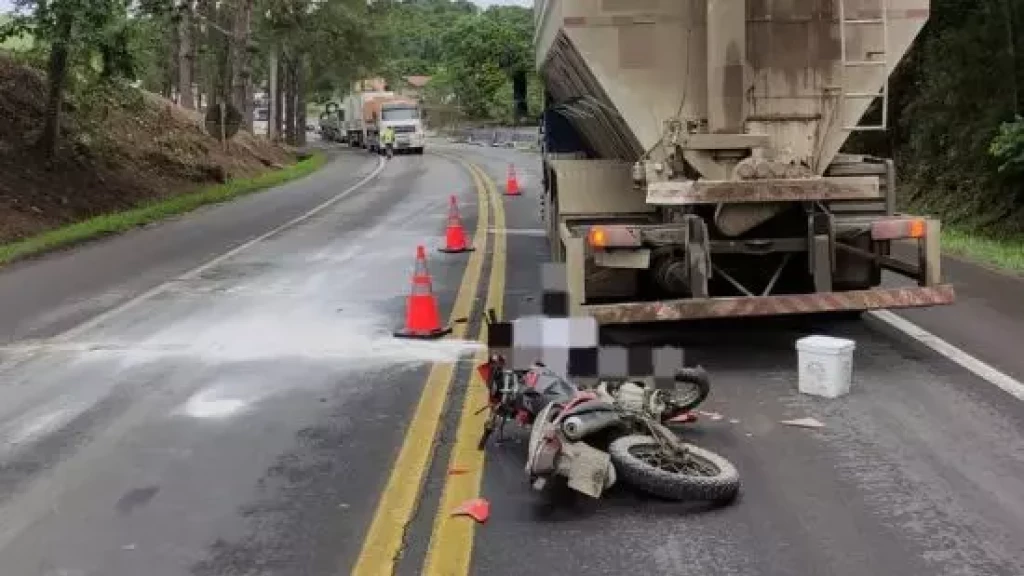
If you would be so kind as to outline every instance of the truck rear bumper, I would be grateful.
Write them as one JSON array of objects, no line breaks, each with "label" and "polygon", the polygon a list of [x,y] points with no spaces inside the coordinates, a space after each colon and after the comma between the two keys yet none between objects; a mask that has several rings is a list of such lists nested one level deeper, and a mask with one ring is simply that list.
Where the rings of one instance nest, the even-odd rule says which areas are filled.
[{"label": "truck rear bumper", "polygon": [[838,312],[847,312],[897,308],[927,307],[954,303],[955,295],[952,285],[941,284],[936,286],[883,289],[756,297],[741,297],[669,300],[649,302],[636,302],[581,306],[581,313],[594,317],[599,324],[623,324],[737,317],[772,316]]}]

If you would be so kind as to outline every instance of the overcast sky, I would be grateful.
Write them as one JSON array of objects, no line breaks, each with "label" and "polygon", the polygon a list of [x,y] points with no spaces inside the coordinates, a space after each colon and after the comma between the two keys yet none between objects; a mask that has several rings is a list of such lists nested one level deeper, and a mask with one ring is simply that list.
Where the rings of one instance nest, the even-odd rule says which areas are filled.
[{"label": "overcast sky", "polygon": [[[532,6],[533,0],[474,0],[475,3],[482,6],[499,5],[509,5]],[[0,12],[10,10],[12,5],[12,0],[0,0]]]}]

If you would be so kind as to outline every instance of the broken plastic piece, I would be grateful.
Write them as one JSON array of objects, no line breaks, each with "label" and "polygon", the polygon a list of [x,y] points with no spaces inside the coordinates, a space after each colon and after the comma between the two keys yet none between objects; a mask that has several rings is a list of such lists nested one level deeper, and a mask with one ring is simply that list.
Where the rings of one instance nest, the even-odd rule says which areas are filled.
[{"label": "broken plastic piece", "polygon": [[475,520],[480,523],[486,522],[489,516],[489,502],[485,499],[481,498],[477,498],[465,502],[452,513],[452,516],[458,516],[462,515],[471,517]]},{"label": "broken plastic piece", "polygon": [[689,423],[697,421],[697,415],[691,412],[684,412],[669,419],[668,422],[673,424],[680,423]]},{"label": "broken plastic piece", "polygon": [[825,424],[813,418],[807,417],[799,419],[783,421],[780,424],[798,427],[817,429],[825,427]]}]

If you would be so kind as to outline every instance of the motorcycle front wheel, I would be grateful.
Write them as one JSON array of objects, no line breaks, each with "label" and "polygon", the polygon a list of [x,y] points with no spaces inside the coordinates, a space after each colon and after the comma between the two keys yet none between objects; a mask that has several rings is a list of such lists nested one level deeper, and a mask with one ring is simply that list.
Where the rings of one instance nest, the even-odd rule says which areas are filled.
[{"label": "motorcycle front wheel", "polygon": [[733,464],[724,458],[708,450],[692,445],[687,445],[688,453],[686,458],[668,455],[655,438],[649,436],[631,435],[614,440],[609,447],[609,454],[620,478],[630,485],[656,496],[671,500],[699,500],[721,503],[732,501],[739,491],[740,483],[738,472]]},{"label": "motorcycle front wheel", "polygon": [[680,369],[675,376],[675,391],[672,398],[672,403],[677,413],[691,411],[704,402],[710,392],[710,385],[707,373],[702,367]]}]

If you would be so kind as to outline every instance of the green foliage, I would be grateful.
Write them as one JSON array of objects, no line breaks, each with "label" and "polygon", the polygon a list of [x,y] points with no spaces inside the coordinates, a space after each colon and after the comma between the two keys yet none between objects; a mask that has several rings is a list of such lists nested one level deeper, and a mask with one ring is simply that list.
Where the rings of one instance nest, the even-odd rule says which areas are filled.
[{"label": "green foliage", "polygon": [[171,57],[170,21],[168,16],[143,12],[128,20],[126,28],[128,50],[134,61],[136,79],[141,82],[141,86],[150,91],[158,93],[162,92],[169,81],[169,72],[166,67]]},{"label": "green foliage", "polygon": [[[73,52],[81,54],[83,61],[91,63],[91,56],[99,52],[116,52],[124,47],[124,25],[128,11],[128,0],[15,0],[15,6],[19,10],[0,27],[0,35],[7,38],[29,35],[33,38],[47,42],[66,42]],[[59,37],[59,21],[66,16],[73,21],[70,37],[64,38]]]},{"label": "green foliage", "polygon": [[999,162],[999,172],[1008,178],[1017,179],[1024,176],[1024,120],[1019,116],[1012,122],[1003,123],[999,128],[999,132],[992,141],[989,150],[990,154]]},{"label": "green foliage", "polygon": [[1014,115],[1024,112],[1024,29],[1018,28],[1024,13],[1024,0],[932,0],[930,22],[891,81],[891,128],[883,140],[875,139],[866,143],[866,151],[897,158],[905,204],[940,215],[949,222],[976,228],[1024,230],[1024,145],[1024,129]]},{"label": "green foliage", "polygon": [[[15,0],[17,12],[0,20],[0,39],[11,43],[30,56],[29,62],[41,66],[49,47],[56,43],[67,44],[78,80],[112,79],[117,78],[135,79],[136,66],[131,49],[128,14],[129,0]],[[70,34],[63,38],[59,32],[61,19],[71,19]]]},{"label": "green foliage", "polygon": [[[32,50],[35,45],[34,39],[27,31],[21,31],[14,29],[11,16],[6,14],[0,14],[0,49],[16,53],[23,53]],[[11,27],[10,31],[7,27]]]},{"label": "green foliage", "polygon": [[313,2],[309,0],[262,0],[258,2],[257,43],[261,54],[266,55],[275,43],[281,49],[285,58],[311,55],[306,68],[307,86],[314,99],[323,99],[351,84],[366,67],[375,65],[380,55],[381,33],[372,25],[370,9],[364,0],[333,0],[326,2]]},{"label": "green foliage", "polygon": [[518,71],[527,71],[530,90],[530,108],[533,114],[539,113],[541,102],[538,78],[532,73],[533,53],[532,49],[533,19],[530,9],[518,7],[492,7],[483,11],[470,2],[442,0],[413,0],[405,2],[387,1],[374,3],[372,11],[381,22],[386,35],[387,59],[373,71],[393,83],[405,75],[431,75],[432,79],[424,95],[429,107],[457,107],[463,117],[510,122],[514,118],[511,75]]}]

